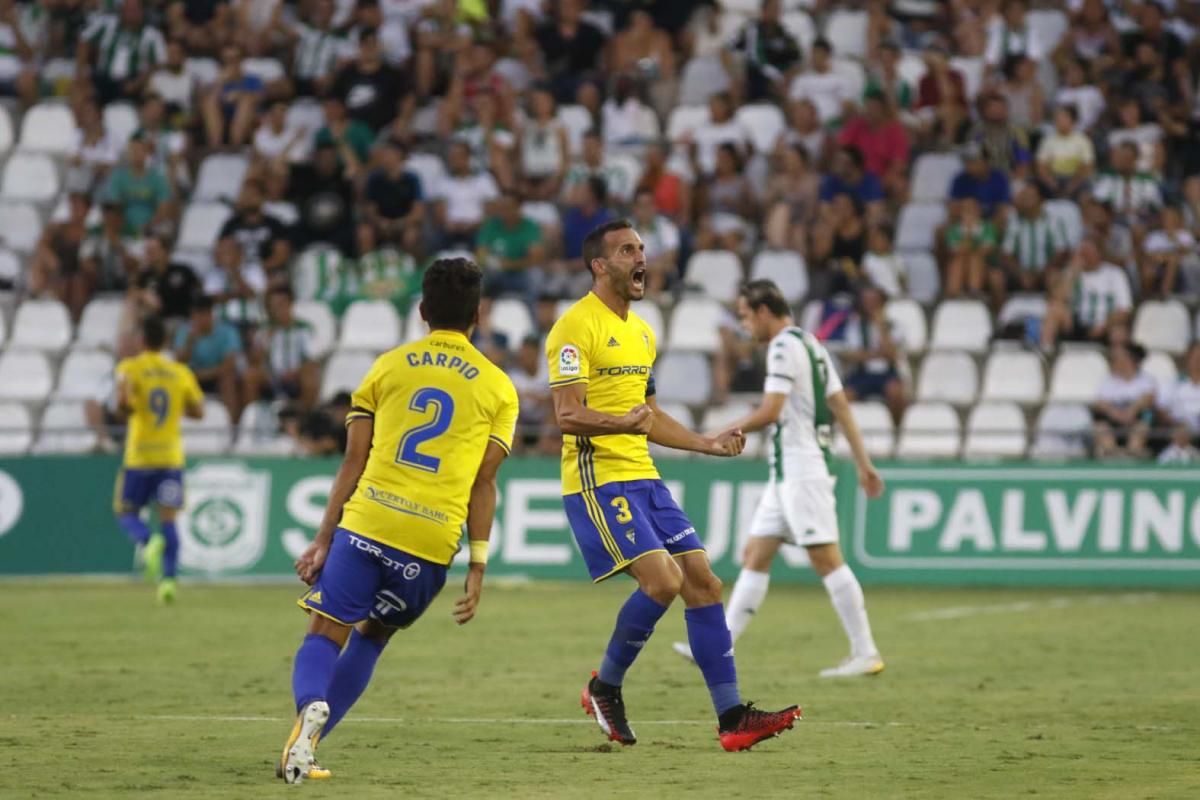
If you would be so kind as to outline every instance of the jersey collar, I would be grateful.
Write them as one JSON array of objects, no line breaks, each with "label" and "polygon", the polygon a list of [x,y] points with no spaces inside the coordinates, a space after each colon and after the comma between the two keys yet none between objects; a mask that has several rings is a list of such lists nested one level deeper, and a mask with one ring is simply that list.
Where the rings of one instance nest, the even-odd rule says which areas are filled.
[{"label": "jersey collar", "polygon": [[464,341],[469,341],[469,340],[465,333],[460,331],[448,329],[435,329],[430,332],[429,337],[435,337],[456,339],[460,339]]}]

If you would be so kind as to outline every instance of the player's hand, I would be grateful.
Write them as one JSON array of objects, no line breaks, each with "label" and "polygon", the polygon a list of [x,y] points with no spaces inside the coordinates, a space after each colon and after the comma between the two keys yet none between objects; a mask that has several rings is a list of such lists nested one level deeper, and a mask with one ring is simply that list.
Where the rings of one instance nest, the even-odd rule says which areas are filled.
[{"label": "player's hand", "polygon": [[625,431],[633,434],[648,435],[654,423],[654,411],[648,404],[642,404],[633,408],[623,416]]},{"label": "player's hand", "polygon": [[317,540],[313,542],[309,546],[295,563],[295,570],[302,581],[311,586],[316,580],[322,569],[328,553],[328,545]]},{"label": "player's hand", "polygon": [[868,465],[864,468],[860,468],[858,472],[858,480],[861,487],[869,498],[876,499],[882,495],[885,483],[873,465]]},{"label": "player's hand", "polygon": [[720,433],[712,439],[713,450],[709,451],[711,455],[723,457],[731,457],[739,455],[743,452],[746,444],[746,436],[740,428],[736,428]]},{"label": "player's hand", "polygon": [[453,616],[457,624],[463,625],[474,618],[480,600],[484,571],[484,566],[476,564],[469,565],[464,587],[464,594],[456,601],[453,612]]}]

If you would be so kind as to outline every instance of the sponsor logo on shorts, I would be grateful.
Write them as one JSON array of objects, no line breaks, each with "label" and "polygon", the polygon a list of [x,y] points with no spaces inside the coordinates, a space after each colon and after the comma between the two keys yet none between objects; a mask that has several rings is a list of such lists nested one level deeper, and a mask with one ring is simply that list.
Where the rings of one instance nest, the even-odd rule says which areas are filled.
[{"label": "sponsor logo on shorts", "polygon": [[635,543],[635,529],[629,529],[624,532],[624,535],[631,544]]},{"label": "sponsor logo on shorts", "polygon": [[560,375],[565,376],[575,376],[580,374],[581,368],[581,361],[579,351],[574,345],[567,344],[561,347],[558,358],[558,370]]},{"label": "sponsor logo on shorts", "polygon": [[376,596],[376,604],[371,616],[378,618],[383,618],[395,612],[401,612],[406,611],[408,607],[406,602],[402,598],[387,590],[380,590]]},{"label": "sponsor logo on shorts", "polygon": [[695,527],[690,527],[682,531],[667,539],[665,543],[668,544],[673,544],[685,538],[689,535],[695,533]]},{"label": "sponsor logo on shorts", "polygon": [[315,591],[310,593],[306,601],[313,604],[320,604],[322,601],[322,596],[320,591]]},{"label": "sponsor logo on shorts", "polygon": [[380,547],[375,543],[350,534],[349,539],[351,544],[359,550],[369,554],[380,560],[389,569],[402,571],[403,577],[409,580],[415,579],[420,574],[421,568],[420,563],[398,561],[387,556]]}]

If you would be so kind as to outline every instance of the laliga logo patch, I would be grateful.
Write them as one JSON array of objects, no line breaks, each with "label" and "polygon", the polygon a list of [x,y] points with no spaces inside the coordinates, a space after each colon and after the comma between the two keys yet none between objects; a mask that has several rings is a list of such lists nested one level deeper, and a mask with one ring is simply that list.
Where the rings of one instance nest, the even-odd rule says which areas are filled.
[{"label": "laliga logo patch", "polygon": [[413,562],[405,565],[402,573],[404,578],[408,580],[414,580],[420,575],[421,569],[421,565],[417,563]]},{"label": "laliga logo patch", "polygon": [[573,345],[568,345],[563,346],[560,350],[558,360],[559,374],[565,376],[570,376],[579,375],[581,367],[580,355],[578,349]]}]

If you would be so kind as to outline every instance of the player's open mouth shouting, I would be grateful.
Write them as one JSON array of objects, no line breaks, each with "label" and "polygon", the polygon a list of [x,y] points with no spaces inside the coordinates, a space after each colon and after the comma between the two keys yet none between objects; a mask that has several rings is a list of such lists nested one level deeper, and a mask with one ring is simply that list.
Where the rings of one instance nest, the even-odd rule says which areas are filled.
[{"label": "player's open mouth shouting", "polygon": [[646,266],[640,266],[634,268],[630,275],[632,287],[639,296],[645,291]]}]

